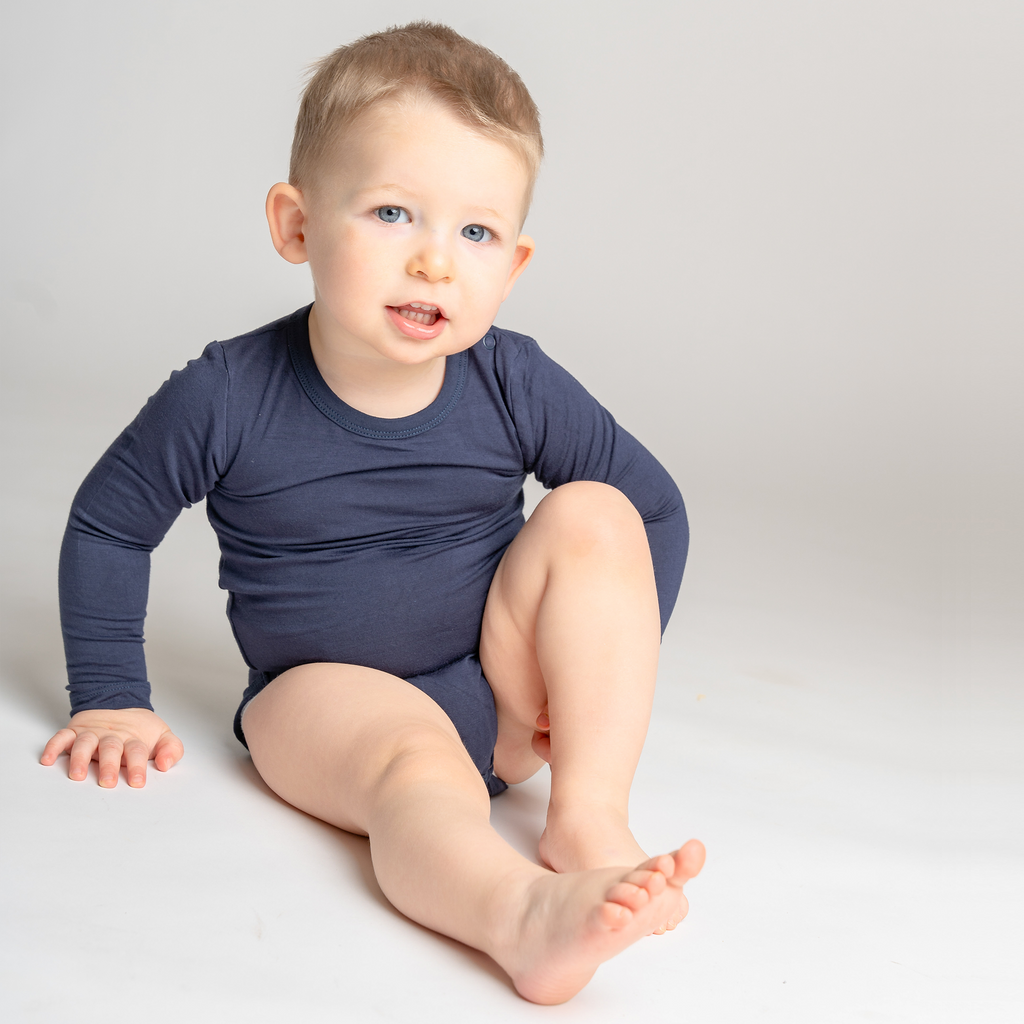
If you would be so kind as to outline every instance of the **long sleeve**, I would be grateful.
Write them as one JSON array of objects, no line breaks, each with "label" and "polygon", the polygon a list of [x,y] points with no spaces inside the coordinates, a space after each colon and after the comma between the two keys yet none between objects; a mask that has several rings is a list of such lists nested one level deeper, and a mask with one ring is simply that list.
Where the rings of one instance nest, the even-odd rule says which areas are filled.
[{"label": "long sleeve", "polygon": [[205,497],[223,471],[226,455],[225,426],[226,367],[220,345],[211,344],[200,358],[173,374],[105,453],[80,487],[71,510],[60,557],[60,608],[73,712],[97,708],[151,707],[143,647],[143,629],[148,591],[150,556],[182,509]]},{"label": "long sleeve", "polygon": [[644,522],[653,558],[663,632],[676,602],[688,548],[689,533],[685,508],[677,486],[662,465],[599,404],[568,372],[544,354],[534,342],[522,336],[508,335],[517,342],[506,396],[523,450],[525,468],[549,488],[574,480],[591,480],[607,483],[621,490],[636,507]]}]

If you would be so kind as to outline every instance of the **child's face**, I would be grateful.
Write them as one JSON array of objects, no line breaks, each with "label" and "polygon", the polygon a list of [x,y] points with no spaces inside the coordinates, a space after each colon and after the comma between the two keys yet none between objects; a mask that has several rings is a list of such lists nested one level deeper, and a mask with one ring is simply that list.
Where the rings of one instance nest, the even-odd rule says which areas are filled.
[{"label": "child's face", "polygon": [[324,342],[359,358],[417,364],[466,349],[478,341],[490,327],[500,305],[532,255],[533,241],[519,233],[528,182],[527,171],[510,148],[472,132],[436,101],[416,99],[377,108],[362,127],[347,135],[306,206],[302,238],[314,280],[316,328]]}]

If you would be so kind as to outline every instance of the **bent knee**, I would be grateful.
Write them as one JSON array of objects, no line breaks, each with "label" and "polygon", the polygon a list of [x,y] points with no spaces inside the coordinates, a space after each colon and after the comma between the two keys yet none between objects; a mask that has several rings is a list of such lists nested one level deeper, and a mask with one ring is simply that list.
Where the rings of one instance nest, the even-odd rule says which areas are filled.
[{"label": "bent knee", "polygon": [[575,481],[559,486],[543,499],[534,515],[541,513],[540,521],[546,528],[558,530],[561,542],[586,553],[598,547],[611,551],[624,545],[631,546],[641,539],[646,547],[646,534],[641,516],[625,494],[611,485],[595,481]]}]

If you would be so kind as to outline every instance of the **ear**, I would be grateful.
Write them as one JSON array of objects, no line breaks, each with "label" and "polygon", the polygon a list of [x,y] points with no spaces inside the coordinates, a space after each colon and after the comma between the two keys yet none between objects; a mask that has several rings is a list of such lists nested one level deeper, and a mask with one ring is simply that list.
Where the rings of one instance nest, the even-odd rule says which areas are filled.
[{"label": "ear", "polygon": [[530,236],[519,235],[503,296],[502,301],[506,299],[510,293],[514,284],[531,260],[535,250],[534,240]]},{"label": "ear", "polygon": [[279,182],[271,188],[266,201],[266,214],[274,246],[283,258],[294,264],[306,263],[308,258],[305,241],[306,207],[302,193],[290,184]]}]

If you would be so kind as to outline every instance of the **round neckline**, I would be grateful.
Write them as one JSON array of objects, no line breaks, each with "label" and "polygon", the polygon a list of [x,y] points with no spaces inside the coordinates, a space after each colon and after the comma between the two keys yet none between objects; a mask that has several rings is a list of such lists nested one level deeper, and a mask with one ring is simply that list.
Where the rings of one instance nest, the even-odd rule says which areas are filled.
[{"label": "round neckline", "polygon": [[363,436],[384,439],[399,439],[411,437],[429,430],[444,420],[459,401],[465,385],[468,365],[468,351],[446,357],[444,380],[438,396],[425,408],[408,416],[393,418],[376,417],[362,412],[341,400],[329,387],[315,363],[309,342],[308,319],[311,304],[295,314],[288,331],[288,349],[294,371],[307,396],[318,410],[344,429]]}]

